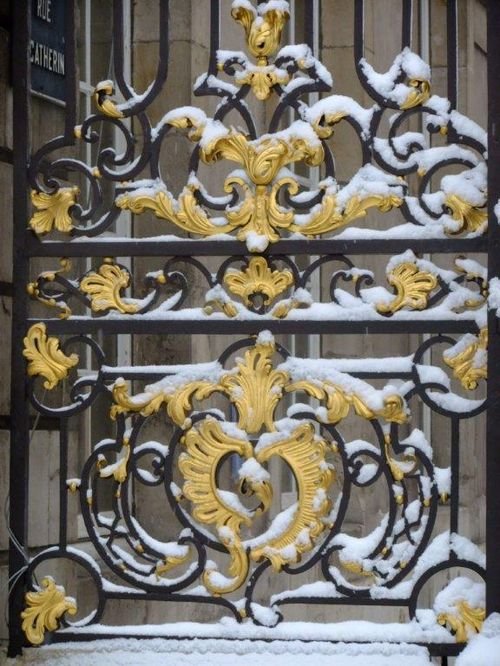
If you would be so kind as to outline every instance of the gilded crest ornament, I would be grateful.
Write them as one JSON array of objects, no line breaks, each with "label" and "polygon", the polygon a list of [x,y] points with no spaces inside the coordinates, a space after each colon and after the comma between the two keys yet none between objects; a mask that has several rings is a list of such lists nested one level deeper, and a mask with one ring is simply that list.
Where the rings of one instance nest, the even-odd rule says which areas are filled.
[{"label": "gilded crest ornament", "polygon": [[[203,524],[213,524],[231,559],[228,569],[229,577],[222,576],[213,563],[206,568],[203,578],[204,585],[215,595],[225,594],[240,588],[248,575],[249,557],[257,562],[267,558],[277,572],[285,565],[300,561],[301,555],[311,550],[316,539],[328,526],[327,515],[331,506],[327,493],[334,478],[334,470],[324,461],[328,445],[316,435],[311,423],[298,425],[290,435],[276,438],[270,446],[264,438],[254,449],[248,440],[226,434],[218,420],[206,419],[199,425],[189,430],[184,437],[185,450],[179,458],[179,468],[184,478],[183,495],[193,503],[193,517]],[[268,481],[270,477],[262,466],[275,455],[280,456],[290,467],[298,483],[298,500],[291,517],[280,530],[245,541],[240,534],[242,526],[250,526],[256,517],[269,509],[272,498],[272,488]],[[237,454],[245,460],[240,470],[240,478],[246,494],[253,494],[259,502],[257,509],[248,510],[233,493],[219,489],[217,479],[220,463],[230,454]]]},{"label": "gilded crest ornament", "polygon": [[[143,394],[130,396],[124,381],[117,380],[112,390],[114,402],[111,412],[114,419],[118,414],[140,413],[145,416],[158,412],[164,405],[170,418],[185,431],[181,438],[182,451],[178,460],[178,467],[184,482],[177,495],[177,502],[190,501],[194,520],[212,526],[230,558],[227,575],[222,575],[214,563],[207,563],[203,576],[203,584],[215,596],[232,592],[241,587],[248,576],[250,559],[259,562],[267,558],[277,572],[285,565],[299,562],[302,554],[310,551],[318,537],[331,526],[329,493],[336,472],[327,460],[327,454],[338,450],[316,434],[313,422],[299,422],[283,432],[275,419],[275,411],[285,392],[304,392],[325,403],[325,409],[317,415],[320,421],[335,425],[347,417],[351,410],[364,420],[381,419],[388,423],[406,423],[407,411],[403,398],[397,394],[385,394],[378,407],[368,404],[364,397],[345,387],[325,380],[295,380],[285,364],[274,367],[275,342],[270,333],[259,337],[230,370],[212,368],[212,380],[198,379],[185,383],[174,378],[147,386]],[[245,540],[244,532],[252,527],[256,517],[270,509],[272,498],[271,478],[265,466],[277,455],[291,471],[297,484],[297,503],[282,520],[283,529]],[[215,393],[223,394],[236,408],[237,424],[227,423],[208,415],[194,425],[189,415],[194,410],[193,399],[202,402]],[[239,471],[241,493],[255,497],[257,503],[254,509],[247,508],[235,493],[219,488],[220,467],[230,456],[238,456],[242,461]],[[98,473],[122,482],[126,475],[128,449],[115,464],[102,466]],[[392,458],[385,452],[396,479],[402,479],[415,464],[415,459],[400,461]],[[158,576],[185,561],[166,560],[158,565],[156,572]],[[248,438],[251,434],[257,438],[254,443]]]}]

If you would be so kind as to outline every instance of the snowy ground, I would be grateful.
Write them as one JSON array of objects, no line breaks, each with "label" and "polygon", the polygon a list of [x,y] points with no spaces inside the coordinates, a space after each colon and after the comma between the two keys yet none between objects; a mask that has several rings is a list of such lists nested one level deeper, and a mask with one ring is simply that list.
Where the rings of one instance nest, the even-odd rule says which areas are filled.
[{"label": "snowy ground", "polygon": [[456,666],[500,666],[500,614],[494,613],[487,618],[479,635],[472,637],[466,648],[457,660]]},{"label": "snowy ground", "polygon": [[409,645],[392,645],[385,643],[375,643],[362,645],[348,644],[310,643],[295,641],[277,641],[270,643],[259,641],[199,640],[180,641],[164,639],[139,640],[134,639],[114,639],[83,643],[71,643],[26,650],[23,658],[7,661],[8,665],[35,664],[49,664],[53,666],[157,666],[257,666],[261,664],[268,666],[342,666],[400,666],[403,658],[405,666],[429,666],[431,662],[425,648]]},{"label": "snowy ground", "polygon": [[[171,638],[137,639],[133,638],[109,639],[103,637],[102,641],[72,642],[27,649],[19,659],[6,660],[4,651],[0,650],[0,663],[9,666],[19,666],[33,664],[57,666],[258,666],[262,664],[266,666],[401,666],[404,658],[404,666],[430,666],[432,662],[426,649],[417,645],[386,643],[376,641],[364,644],[338,643],[323,641],[276,640],[269,642],[262,640],[232,640],[225,638],[197,638],[178,640]],[[456,666],[500,666],[500,614],[493,614],[485,621],[481,634],[471,637],[470,642],[456,661]]]}]

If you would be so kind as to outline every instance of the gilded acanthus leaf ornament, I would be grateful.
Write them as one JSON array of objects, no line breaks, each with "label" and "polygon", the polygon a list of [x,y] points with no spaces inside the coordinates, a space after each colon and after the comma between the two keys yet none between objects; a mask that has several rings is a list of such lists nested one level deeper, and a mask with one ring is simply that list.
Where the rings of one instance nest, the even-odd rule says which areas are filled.
[{"label": "gilded acanthus leaf ornament", "polygon": [[60,349],[60,342],[57,338],[47,336],[45,323],[38,323],[31,326],[24,340],[24,348],[23,355],[28,361],[27,372],[29,376],[43,376],[46,380],[43,385],[46,389],[51,390],[56,387],[59,382],[67,377],[70,369],[78,363],[79,359],[78,355],[73,353],[68,356]]},{"label": "gilded acanthus leaf ornament", "polygon": [[99,312],[111,310],[115,310],[121,313],[135,313],[139,308],[138,304],[134,302],[128,302],[122,297],[120,292],[128,287],[130,282],[130,274],[124,269],[119,266],[112,263],[104,263],[99,268],[97,272],[92,271],[83,278],[80,283],[80,290],[90,297],[91,307],[92,311]]},{"label": "gilded acanthus leaf ornament", "polygon": [[269,559],[274,569],[278,572],[284,565],[299,562],[302,554],[312,549],[315,539],[330,525],[327,516],[331,508],[331,503],[327,493],[335,477],[333,468],[326,463],[325,458],[328,448],[326,442],[317,436],[312,423],[303,423],[296,428],[290,436],[268,445],[266,440],[262,445],[256,445],[255,454],[258,463],[266,463],[275,455],[281,457],[291,469],[297,484],[297,494],[298,500],[291,522],[278,534],[273,533],[265,540],[258,536],[252,544],[250,552],[252,560],[259,561],[264,558]]},{"label": "gilded acanthus leaf ornament", "polygon": [[404,102],[399,106],[403,110],[407,110],[423,104],[429,99],[431,91],[430,81],[419,79],[412,79],[407,83],[414,89],[408,95]]},{"label": "gilded acanthus leaf ornament", "polygon": [[245,352],[244,358],[239,360],[237,364],[237,372],[224,375],[219,382],[222,390],[235,405],[239,416],[238,426],[249,433],[258,433],[263,426],[270,431],[275,430],[274,419],[274,413],[277,405],[282,396],[284,388],[289,378],[286,372],[274,369],[271,358],[275,350],[274,343],[260,342]]},{"label": "gilded acanthus leaf ornament", "polygon": [[166,556],[162,562],[158,563],[155,569],[155,575],[159,578],[170,571],[173,568],[184,564],[188,561],[190,554],[190,550],[188,546],[185,547],[185,553],[181,555],[172,555]]},{"label": "gilded acanthus leaf ornament", "polygon": [[55,229],[61,232],[70,232],[73,227],[70,210],[75,205],[77,197],[79,193],[79,188],[75,186],[73,187],[62,187],[52,193],[48,193],[40,191],[32,190],[31,195],[31,200],[34,206],[37,210],[32,216],[29,222],[29,226],[38,234],[43,235]]},{"label": "gilded acanthus leaf ornament", "polygon": [[281,34],[285,23],[289,17],[289,11],[279,8],[269,8],[262,13],[259,9],[255,9],[247,2],[235,2],[233,6],[231,14],[234,19],[244,27],[248,48],[251,54],[258,59],[259,65],[267,65],[268,57],[274,54],[278,49],[281,38]]},{"label": "gilded acanthus leaf ornament", "polygon": [[57,585],[51,577],[47,576],[42,580],[40,589],[33,592],[29,592],[25,595],[26,603],[26,609],[21,613],[22,623],[22,629],[28,641],[33,645],[39,645],[43,642],[46,631],[55,631],[59,625],[59,618],[66,612],[71,615],[76,615],[77,607],[74,599],[65,595],[64,587]]},{"label": "gilded acanthus leaf ornament", "polygon": [[140,214],[147,210],[151,210],[158,218],[167,220],[187,232],[207,236],[231,231],[234,227],[229,223],[221,226],[215,225],[195,199],[196,188],[189,184],[182,192],[177,201],[166,189],[151,188],[146,191],[135,192],[132,190],[117,197],[115,204],[121,209],[129,210],[135,214]]},{"label": "gilded acanthus leaf ornament", "polygon": [[345,111],[338,111],[334,113],[326,113],[318,117],[318,119],[311,124],[317,136],[323,139],[329,138],[334,132],[334,126],[348,115],[347,110]]},{"label": "gilded acanthus leaf ornament", "polygon": [[112,391],[114,402],[110,414],[113,419],[119,414],[139,413],[146,417],[158,412],[165,405],[168,415],[178,426],[183,426],[193,408],[193,400],[203,401],[215,393],[221,393],[234,404],[238,415],[238,427],[248,433],[258,433],[263,427],[270,432],[275,432],[274,414],[277,406],[284,393],[302,391],[315,398],[326,403],[325,422],[335,424],[347,417],[351,408],[360,417],[367,420],[378,419],[401,424],[407,422],[407,411],[404,399],[399,394],[390,394],[383,397],[381,407],[370,407],[361,396],[329,381],[317,380],[304,380],[292,381],[288,372],[280,367],[275,368],[272,359],[276,349],[274,339],[257,339],[254,346],[249,348],[242,358],[237,359],[236,367],[228,371],[221,370],[216,380],[198,380],[185,383],[168,384],[161,381],[148,386],[142,394],[130,396],[126,382],[122,379],[115,380]]},{"label": "gilded acanthus leaf ornament", "polygon": [[453,632],[457,643],[463,643],[467,642],[471,634],[479,633],[485,619],[486,613],[484,608],[473,608],[467,601],[463,600],[456,604],[456,612],[440,613],[437,618],[438,622],[442,625],[448,625]]},{"label": "gilded acanthus leaf ornament", "polygon": [[445,200],[444,205],[450,210],[451,218],[459,223],[458,229],[451,230],[447,229],[447,233],[453,235],[465,232],[477,232],[484,229],[487,223],[488,217],[487,211],[474,205],[465,199],[455,194],[448,194]]},{"label": "gilded acanthus leaf ornament", "polygon": [[363,399],[355,393],[350,392],[339,386],[327,381],[303,380],[289,384],[286,388],[286,392],[302,391],[317,399],[326,401],[326,411],[321,420],[327,423],[336,424],[346,418],[352,408],[357,415],[364,419],[369,420],[380,418],[386,421],[402,424],[408,420],[407,410],[403,399],[397,394],[387,396],[383,401],[383,407],[379,409],[370,408]]},{"label": "gilded acanthus leaf ornament", "polygon": [[237,76],[235,80],[238,85],[249,85],[258,100],[263,101],[267,100],[270,96],[272,89],[275,85],[284,85],[288,83],[291,77],[286,70],[281,70],[272,65],[263,66],[247,67],[246,71]]},{"label": "gilded acanthus leaf ornament", "polygon": [[375,208],[383,212],[387,212],[394,208],[402,205],[404,199],[396,194],[389,194],[385,195],[373,194],[363,197],[356,195],[349,199],[345,205],[339,207],[337,195],[325,193],[320,205],[310,216],[305,224],[295,222],[290,225],[290,230],[307,236],[316,236],[334,231],[348,224],[355,219],[366,216],[368,208]]},{"label": "gilded acanthus leaf ornament", "polygon": [[392,314],[405,307],[414,310],[422,310],[426,308],[430,294],[436,287],[438,283],[436,276],[431,273],[419,269],[416,264],[409,262],[404,262],[392,268],[387,277],[388,282],[393,286],[396,292],[395,298],[388,302],[381,302],[376,305],[377,311],[382,314]]},{"label": "gilded acanthus leaf ornament", "polygon": [[487,378],[487,360],[488,338],[488,330],[485,326],[477,335],[467,334],[461,341],[443,353],[443,360],[453,371],[453,375],[459,380],[464,388],[468,390],[472,390],[476,389],[480,380]]},{"label": "gilded acanthus leaf ornament", "polygon": [[123,112],[118,108],[116,102],[110,98],[114,93],[114,89],[113,82],[109,80],[98,82],[94,90],[94,99],[96,106],[101,113],[111,118],[118,119],[123,118],[124,116]]},{"label": "gilded acanthus leaf ornament", "polygon": [[128,473],[127,468],[130,455],[130,445],[128,440],[124,438],[122,450],[119,458],[115,463],[107,464],[105,460],[99,467],[99,476],[102,478],[112,478],[118,483],[123,483],[127,478]]},{"label": "gilded acanthus leaf ornament", "polygon": [[391,436],[387,433],[384,438],[384,453],[387,464],[395,481],[400,483],[404,478],[404,477],[412,472],[418,464],[415,454],[406,454],[403,460],[399,460],[391,456]]},{"label": "gilded acanthus leaf ornament", "polygon": [[218,385],[205,381],[192,382],[173,389],[156,386],[147,387],[144,394],[136,396],[130,396],[126,382],[122,379],[118,379],[114,384],[112,391],[114,404],[111,408],[110,415],[113,420],[118,414],[135,413],[140,413],[144,416],[148,416],[159,411],[164,404],[168,415],[176,425],[183,426],[188,414],[193,408],[192,401],[205,399],[218,390]]},{"label": "gilded acanthus leaf ornament", "polygon": [[241,164],[251,181],[256,185],[269,185],[284,166],[297,162],[302,161],[311,166],[318,166],[324,160],[324,150],[317,138],[312,134],[308,125],[302,121],[296,121],[294,131],[280,133],[265,136],[253,141],[243,134],[232,130],[221,136],[215,138],[202,147],[200,155],[204,162],[208,164],[222,159],[226,159]]},{"label": "gilded acanthus leaf ornament", "polygon": [[230,291],[241,298],[247,307],[252,305],[252,296],[260,295],[263,297],[264,305],[269,305],[281,294],[293,284],[293,275],[290,270],[286,269],[282,270],[272,270],[264,257],[252,257],[246,267],[242,270],[229,269],[224,278],[224,281]]},{"label": "gilded acanthus leaf ornament", "polygon": [[[291,76],[289,71],[270,63],[269,59],[278,49],[284,24],[289,17],[289,11],[284,6],[272,8],[265,6],[264,11],[259,5],[255,8],[247,3],[234,4],[232,10],[232,17],[244,27],[249,52],[258,60],[256,64],[251,63],[246,57],[238,60],[238,64],[242,67],[242,71],[234,72],[234,81],[238,86],[249,85],[258,100],[263,101],[268,99],[275,85],[284,85],[290,82]],[[226,63],[224,53],[231,57],[230,52],[221,51],[219,55],[218,68],[223,71]]]},{"label": "gilded acanthus leaf ornament", "polygon": [[269,508],[272,497],[272,490],[267,482],[249,482],[249,486],[261,502],[261,506],[253,512],[245,508],[234,493],[218,489],[218,470],[223,460],[233,453],[250,460],[254,452],[250,442],[227,435],[216,420],[206,420],[199,425],[189,430],[184,437],[185,451],[179,457],[179,468],[185,480],[182,491],[184,496],[193,503],[193,517],[201,523],[214,525],[221,540],[228,550],[231,557],[229,568],[230,579],[221,584],[214,582],[211,570],[204,573],[204,584],[215,594],[227,593],[239,588],[246,578],[248,571],[248,558],[241,543],[240,534],[241,525],[250,525],[254,516]]},{"label": "gilded acanthus leaf ornament", "polygon": [[289,192],[293,194],[297,191],[296,183],[287,177],[277,180],[270,189],[263,185],[257,185],[254,190],[241,178],[234,176],[227,179],[225,187],[226,192],[235,185],[240,185],[246,196],[240,205],[227,213],[227,218],[233,228],[239,228],[237,236],[238,240],[245,240],[253,234],[266,239],[266,242],[276,242],[280,237],[276,230],[288,228],[293,219],[293,212],[280,206],[277,201],[278,192],[283,187],[287,187]]}]

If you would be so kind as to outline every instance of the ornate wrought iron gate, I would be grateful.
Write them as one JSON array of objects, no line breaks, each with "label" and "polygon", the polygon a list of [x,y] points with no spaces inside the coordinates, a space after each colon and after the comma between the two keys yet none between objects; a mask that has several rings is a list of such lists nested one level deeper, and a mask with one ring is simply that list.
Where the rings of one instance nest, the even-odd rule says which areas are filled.
[{"label": "ornate wrought iron gate", "polygon": [[[289,17],[287,2],[233,2],[232,18],[241,25],[242,52],[219,50],[220,2],[210,1],[210,54],[207,72],[197,80],[195,93],[220,99],[212,118],[196,106],[168,110],[154,126],[147,115],[168,77],[169,2],[161,0],[157,76],[143,95],[137,95],[123,74],[123,6],[114,0],[114,81],[95,82],[96,113],[76,126],[74,19],[73,3],[66,3],[66,131],[30,156],[29,127],[28,3],[15,3],[15,308],[13,360],[11,490],[11,576],[16,583],[10,598],[11,654],[24,643],[41,644],[51,631],[51,641],[82,640],[111,634],[102,617],[111,599],[217,605],[236,621],[224,635],[273,638],[290,636],[285,616],[290,604],[406,608],[409,622],[387,629],[392,640],[425,643],[435,655],[453,655],[481,624],[486,611],[500,610],[498,557],[487,558],[459,529],[459,466],[472,465],[460,436],[461,424],[485,412],[486,346],[493,372],[498,359],[498,227],[493,208],[500,190],[500,169],[490,169],[487,211],[486,132],[456,111],[456,2],[448,1],[448,100],[431,95],[430,69],[411,49],[412,1],[403,0],[402,49],[387,74],[376,72],[364,57],[364,1],[355,0],[354,48],[357,76],[373,102],[367,107],[333,89],[332,78],[313,50],[318,3],[304,2],[306,45],[281,46]],[[30,443],[29,401],[38,414],[59,419],[59,541],[26,557]],[[199,364],[118,367],[104,354],[108,339],[120,335],[235,336],[219,359]],[[412,334],[410,355],[373,358],[300,358],[286,350],[286,336]],[[491,555],[500,543],[500,504],[495,486],[500,469],[497,447],[499,378],[489,372],[487,550]],[[166,136],[184,132],[194,145],[184,188],[175,196],[159,170],[160,151]],[[78,564],[95,587],[97,603],[88,617],[71,624],[79,603],[77,591],[39,573],[48,562]],[[354,537],[344,525],[352,494],[383,486],[388,508],[368,533]],[[83,412],[106,400],[112,437],[94,443],[74,476],[71,459],[85,448],[72,426]],[[359,141],[361,164],[348,183],[335,178],[335,128],[349,122]],[[136,493],[139,484],[163,492],[164,506],[155,519],[169,525],[171,540],[155,539],[137,518]],[[121,134],[125,148],[120,155],[102,142],[94,167],[57,150],[95,140],[108,124]],[[440,572],[460,569],[463,576],[450,582],[426,612],[416,610],[423,586]],[[436,446],[423,424],[428,410],[446,422],[447,439],[439,442],[450,464],[437,467]],[[286,467],[295,495],[292,505],[276,509],[277,467]],[[105,235],[126,210],[137,216],[140,238]],[[164,267],[144,275],[111,257],[161,258]],[[142,213],[165,220],[167,236],[149,237]],[[153,420],[170,423],[170,440],[156,441],[146,434]],[[85,546],[74,542],[67,530],[79,513],[87,536]],[[489,43],[489,80],[498,81],[498,39]],[[331,640],[350,639],[333,623],[309,635]],[[385,289],[370,264],[377,255],[387,255]],[[250,109],[267,104],[272,110],[266,127],[260,129]],[[498,129],[491,120],[489,159],[499,165]],[[214,169],[225,195],[209,193],[202,179]],[[60,257],[62,267],[34,275],[34,263]],[[489,91],[490,118],[500,118],[500,98],[495,85]],[[489,31],[500,27],[500,6],[489,1]],[[276,578],[282,588],[269,599],[259,586]],[[357,640],[376,640],[381,630],[375,625]],[[318,169],[316,184],[303,180],[309,169]],[[87,182],[91,205],[85,205],[80,182]],[[135,635],[131,628],[113,628],[116,635]],[[314,572],[313,581],[294,583],[306,572]],[[174,623],[156,634],[179,634]],[[483,579],[486,583],[487,604],[480,603]],[[488,270],[492,310],[487,312]],[[133,281],[136,296],[125,295]]]}]

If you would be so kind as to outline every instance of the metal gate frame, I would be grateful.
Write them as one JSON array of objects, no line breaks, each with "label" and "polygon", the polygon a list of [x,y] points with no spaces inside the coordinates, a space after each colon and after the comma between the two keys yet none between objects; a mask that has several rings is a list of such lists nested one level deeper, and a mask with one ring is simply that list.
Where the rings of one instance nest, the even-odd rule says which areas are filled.
[{"label": "metal gate frame", "polygon": [[[43,158],[56,148],[74,144],[76,76],[74,26],[74,3],[68,2],[66,8],[66,121],[64,135],[46,145],[33,161],[30,149],[30,64],[27,56],[30,37],[30,3],[16,2],[13,6],[13,48],[12,55],[14,139],[14,252],[13,261],[14,287],[12,339],[12,415],[10,473],[10,524],[11,534],[9,578],[17,582],[9,598],[10,656],[18,655],[25,641],[20,618],[24,608],[28,574],[19,575],[26,565],[18,544],[27,544],[27,526],[31,384],[27,381],[24,339],[29,325],[27,284],[30,278],[30,257],[86,256],[107,257],[110,245],[91,239],[73,245],[56,242],[44,246],[25,225],[30,216],[28,196]],[[488,217],[490,221],[487,235],[467,239],[449,238],[411,241],[414,253],[487,253],[489,279],[500,276],[500,232],[494,208],[500,197],[500,61],[500,2],[488,0]],[[500,494],[497,487],[500,476],[500,456],[497,439],[500,428],[500,339],[496,311],[490,308],[488,315],[487,477],[486,613],[500,612]],[[395,333],[408,331],[408,324],[401,321],[343,321],[275,319],[239,321],[230,319],[192,322],[189,329],[193,335],[201,333],[255,335],[265,329],[275,333]],[[353,255],[403,252],[409,244],[403,240],[315,240],[280,240],[263,252],[261,256],[298,254]],[[131,321],[88,318],[83,320],[45,319],[49,334],[88,335],[104,328],[110,334],[165,331],[165,323],[140,320]],[[176,256],[180,257],[221,255],[221,243],[211,240],[169,242],[168,247],[154,241],[140,243],[132,239],[120,242],[119,256]],[[456,54],[457,50],[456,1],[448,1],[448,51],[449,65],[448,96],[454,108],[456,101]],[[412,333],[462,333],[472,330],[468,321],[419,320],[410,322]],[[219,2],[212,0],[211,59],[209,71],[217,73],[215,53],[218,44]],[[151,93],[152,98],[166,78],[168,57],[167,28],[165,32],[157,79]],[[242,242],[224,242],[223,255],[239,257],[250,254]],[[404,0],[403,48],[410,43],[411,0]],[[458,654],[460,645],[442,643],[429,645],[432,654],[445,656]],[[61,516],[68,510],[66,481],[61,474],[60,493]],[[182,334],[186,332],[186,320],[168,321],[168,333]],[[458,489],[452,488],[452,531],[458,520]],[[64,470],[67,432],[61,417],[61,463]],[[306,3],[306,30],[312,44],[312,3]],[[362,32],[362,0],[356,0],[356,28]],[[66,544],[66,523],[61,519],[60,544]],[[109,91],[103,90],[99,99],[102,106],[109,99]],[[168,22],[167,2],[162,1],[163,21]],[[357,40],[357,61],[363,53],[363,43]],[[97,637],[90,632],[76,639],[84,640]],[[115,3],[115,17],[120,18],[120,1]],[[52,640],[66,640],[56,634]],[[456,134],[450,140],[464,139]]]}]

